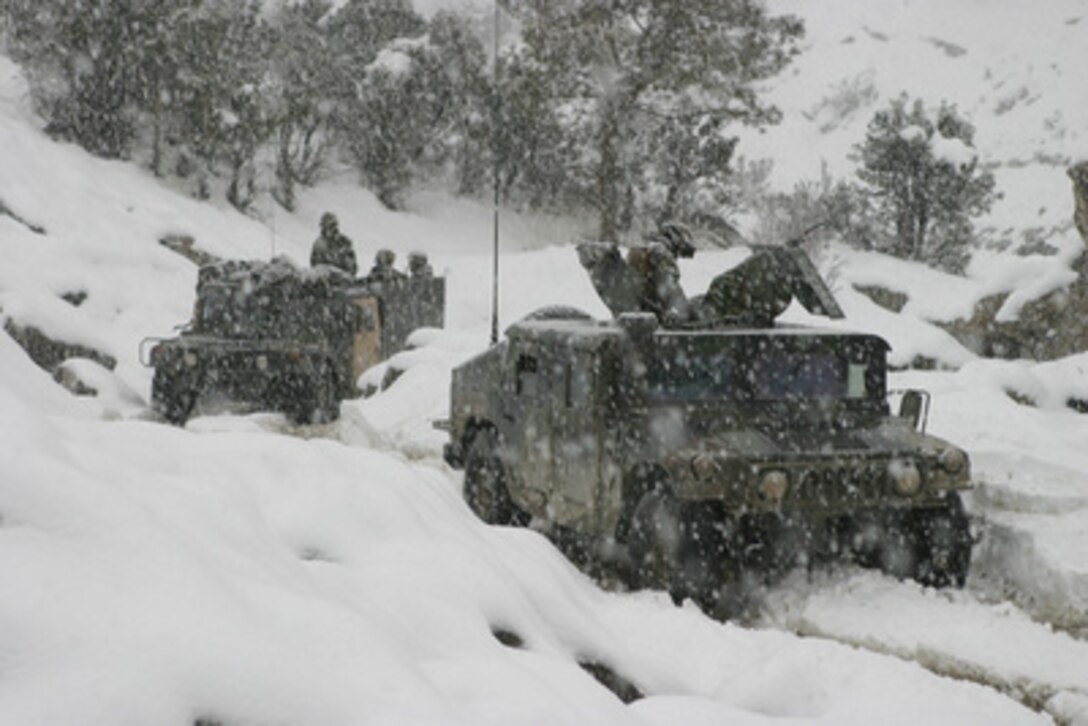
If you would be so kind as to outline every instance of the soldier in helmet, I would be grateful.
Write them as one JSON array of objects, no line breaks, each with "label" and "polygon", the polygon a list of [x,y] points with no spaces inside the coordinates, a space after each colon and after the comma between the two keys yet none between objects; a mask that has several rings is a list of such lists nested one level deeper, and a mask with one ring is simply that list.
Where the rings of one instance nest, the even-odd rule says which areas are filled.
[{"label": "soldier in helmet", "polygon": [[313,244],[310,261],[311,266],[328,265],[336,267],[343,270],[354,277],[357,272],[357,263],[351,240],[340,232],[336,216],[329,212],[322,214],[320,224],[321,234]]},{"label": "soldier in helmet", "polygon": [[659,227],[658,234],[650,239],[662,243],[672,255],[674,259],[679,257],[688,258],[693,257],[696,250],[691,232],[687,227],[676,223],[666,222]]},{"label": "soldier in helmet", "polygon": [[433,270],[428,261],[427,255],[422,252],[414,251],[409,253],[408,260],[408,266],[409,272],[412,278],[429,278],[433,277]]},{"label": "soldier in helmet", "polygon": [[403,272],[396,270],[394,266],[396,257],[394,251],[387,249],[380,249],[375,256],[375,262],[368,276],[370,280],[377,281],[397,281],[405,279],[406,275]]},{"label": "soldier in helmet", "polygon": [[630,247],[624,260],[614,243],[583,243],[578,245],[579,261],[588,270],[595,288],[614,316],[632,312],[652,312],[664,326],[674,327],[693,321],[698,315],[698,305],[689,300],[680,285],[677,257],[693,257],[695,249],[690,231],[680,225],[669,223],[661,226],[657,234],[648,238],[644,244]]},{"label": "soldier in helmet", "polygon": [[678,257],[691,258],[694,254],[695,248],[690,230],[678,224],[665,222],[659,229],[657,234],[649,239],[647,244],[630,248],[626,260],[629,267],[635,272],[640,284],[640,306],[643,311],[654,313],[663,324],[676,325],[689,321],[693,316],[693,310],[679,282]]}]

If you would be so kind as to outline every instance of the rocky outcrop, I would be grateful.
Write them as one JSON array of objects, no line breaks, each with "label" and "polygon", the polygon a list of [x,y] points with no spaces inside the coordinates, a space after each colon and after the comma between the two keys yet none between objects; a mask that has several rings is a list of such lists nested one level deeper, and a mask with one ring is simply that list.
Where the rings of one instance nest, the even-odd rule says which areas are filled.
[{"label": "rocky outcrop", "polygon": [[37,234],[45,234],[45,229],[41,226],[28,221],[7,206],[3,199],[0,199],[0,215],[5,215],[10,217],[20,224],[24,226],[31,231]]},{"label": "rocky outcrop", "polygon": [[1075,225],[1086,245],[1088,245],[1088,161],[1083,161],[1069,168],[1068,174],[1073,182],[1073,191],[1075,206],[1073,218]]},{"label": "rocky outcrop", "polygon": [[5,331],[26,350],[30,357],[38,366],[55,375],[63,362],[71,358],[87,358],[95,361],[109,370],[116,368],[116,359],[109,355],[83,345],[52,339],[36,327],[19,325],[9,318],[4,324]]},{"label": "rocky outcrop", "polygon": [[221,258],[202,249],[196,245],[194,238],[188,235],[167,235],[159,239],[159,244],[184,257],[200,267],[220,262]]},{"label": "rocky outcrop", "polygon": [[1088,350],[1088,315],[1080,311],[1088,311],[1088,281],[1081,277],[1069,287],[1024,304],[1016,321],[997,321],[997,315],[1008,297],[1004,294],[987,297],[978,303],[971,318],[966,320],[958,320],[942,326],[967,348],[982,356],[1007,359],[1028,358],[1039,360],[1051,360]]},{"label": "rocky outcrop", "polygon": [[1068,174],[1073,183],[1074,210],[1073,221],[1087,247],[1071,265],[1078,276],[1070,285],[1025,304],[1015,321],[998,321],[997,316],[1008,296],[1004,294],[986,298],[978,303],[970,319],[956,321],[943,327],[968,348],[983,356],[1002,358],[1031,358],[1037,360],[1051,360],[1088,350],[1088,160],[1070,167]]},{"label": "rocky outcrop", "polygon": [[876,285],[858,285],[853,285],[855,290],[864,295],[877,305],[892,312],[898,313],[902,311],[909,299],[907,294]]},{"label": "rocky outcrop", "polygon": [[53,379],[73,394],[79,396],[98,396],[98,390],[93,385],[82,378],[77,370],[63,364],[58,366],[53,375]]}]

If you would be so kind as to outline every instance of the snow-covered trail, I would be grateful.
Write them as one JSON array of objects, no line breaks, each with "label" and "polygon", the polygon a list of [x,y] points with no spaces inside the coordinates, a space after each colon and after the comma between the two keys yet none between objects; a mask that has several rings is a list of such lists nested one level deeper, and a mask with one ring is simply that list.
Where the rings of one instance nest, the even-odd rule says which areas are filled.
[{"label": "snow-covered trail", "polygon": [[1006,599],[1015,603],[1034,618],[1080,637],[1088,637],[1088,551],[1076,545],[1088,536],[1088,485],[1083,472],[1066,465],[1041,461],[1020,454],[990,453],[976,457],[980,471],[976,484],[973,507],[979,513],[984,536],[975,551],[973,586],[990,599]]},{"label": "snow-covered trail", "polygon": [[818,637],[913,661],[937,674],[991,686],[1030,707],[1047,713],[1061,723],[1088,723],[1088,642],[1037,620],[1009,601],[987,602],[986,595],[970,586],[964,591],[925,589],[912,582],[900,582],[880,574],[846,569],[810,576],[795,575],[768,592],[757,625],[784,629],[802,636]]}]

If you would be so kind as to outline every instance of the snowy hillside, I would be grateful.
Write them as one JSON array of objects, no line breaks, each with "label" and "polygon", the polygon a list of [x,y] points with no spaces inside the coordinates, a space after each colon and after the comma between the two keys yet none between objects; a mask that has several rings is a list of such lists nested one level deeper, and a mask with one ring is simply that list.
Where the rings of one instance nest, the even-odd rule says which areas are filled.
[{"label": "snowy hillside", "polygon": [[[893,344],[893,364],[928,356],[945,370],[893,373],[892,387],[925,387],[935,396],[929,428],[970,451],[977,489],[969,505],[981,536],[967,588],[943,593],[851,568],[794,576],[771,592],[753,623],[720,624],[658,592],[609,592],[571,566],[539,533],[482,525],[460,500],[461,476],[441,462],[442,435],[430,422],[447,414],[450,367],[486,346],[489,324],[490,210],[434,195],[415,199],[412,213],[393,214],[348,179],[331,181],[306,195],[294,216],[266,207],[260,220],[179,195],[139,168],[95,158],[42,135],[17,68],[0,57],[0,317],[115,357],[113,372],[85,360],[71,363],[100,395],[76,398],[51,380],[6,334],[0,339],[0,724],[82,724],[631,723],[1086,723],[1088,717],[1088,419],[1063,405],[1070,396],[1088,400],[1088,354],[1046,364],[980,360],[928,321],[954,318],[986,293],[1059,284],[1078,239],[1068,223],[1071,201],[1061,160],[1084,154],[1086,91],[1080,79],[1088,2],[842,2],[817,13],[810,3],[775,0],[775,7],[807,16],[811,47],[776,93],[788,121],[759,140],[777,160],[776,181],[818,174],[820,158],[835,166],[862,131],[869,109],[842,118],[820,104],[838,83],[869,79],[881,102],[903,90],[956,101],[971,114],[1007,196],[990,223],[1014,244],[1036,225],[1063,255],[1025,258],[995,252],[978,260],[969,279],[955,279],[905,263],[833,247],[820,259],[848,316],[843,326],[879,332]],[[379,247],[426,251],[449,282],[446,329],[419,336],[420,347],[394,361],[407,371],[387,392],[345,404],[337,424],[293,428],[280,415],[200,416],[181,429],[158,422],[146,412],[150,373],[138,360],[141,339],[166,335],[189,317],[197,268],[158,242],[168,235],[190,235],[203,250],[226,257],[267,258],[276,252],[304,261],[323,210],[336,212],[365,265]],[[577,222],[510,216],[503,220],[502,323],[556,301],[604,313],[570,246]],[[745,252],[703,252],[681,268],[692,293]],[[890,313],[853,289],[852,284],[881,284],[913,293],[901,314]],[[611,670],[642,697],[625,704],[590,674]]]},{"label": "snowy hillside", "polygon": [[[1088,156],[1088,86],[1082,79],[1087,56],[1083,40],[1088,21],[1088,2],[1077,0],[1033,4],[1017,0],[901,0],[875,3],[864,0],[841,0],[818,8],[803,0],[771,0],[773,11],[800,15],[806,22],[806,50],[793,66],[771,84],[770,96],[785,114],[784,123],[768,132],[743,134],[740,152],[751,158],[773,158],[772,184],[785,191],[801,180],[819,180],[823,168],[839,179],[853,176],[857,163],[850,159],[853,146],[861,142],[873,114],[904,93],[934,108],[943,101],[955,105],[976,128],[975,143],[983,164],[994,174],[1000,198],[979,224],[993,246],[1000,249],[1035,248],[1040,240],[1060,251],[1057,257],[1014,257],[984,253],[977,255],[968,275],[990,289],[986,293],[1020,290],[1030,299],[1068,282],[1066,266],[1083,244],[1071,224],[1073,204],[1066,168]],[[956,313],[974,301],[973,291],[964,290],[952,306]],[[1022,299],[1010,299],[1008,314],[1015,316]],[[931,311],[932,319],[946,320],[953,313]]]}]

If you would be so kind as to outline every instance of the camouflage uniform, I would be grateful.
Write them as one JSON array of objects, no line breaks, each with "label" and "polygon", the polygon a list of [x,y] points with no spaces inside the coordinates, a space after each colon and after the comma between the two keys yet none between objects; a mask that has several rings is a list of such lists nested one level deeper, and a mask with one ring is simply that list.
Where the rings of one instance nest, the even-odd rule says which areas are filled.
[{"label": "camouflage uniform", "polygon": [[368,279],[375,281],[396,281],[406,279],[406,275],[402,272],[394,268],[395,259],[395,254],[392,250],[386,249],[380,249],[375,256],[375,262],[369,274]]},{"label": "camouflage uniform", "polygon": [[696,314],[693,306],[688,300],[680,284],[676,257],[692,257],[695,249],[688,231],[677,225],[663,225],[658,235],[646,244],[630,248],[624,261],[614,244],[586,243],[578,245],[579,260],[588,271],[595,287],[614,316],[629,312],[652,312],[664,326],[673,327],[692,321]]},{"label": "camouflage uniform", "polygon": [[673,326],[690,321],[693,316],[693,310],[679,282],[680,274],[676,259],[680,257],[693,257],[695,250],[690,233],[685,228],[674,224],[664,224],[649,244],[631,248],[627,255],[627,263],[640,277],[640,308],[646,312],[653,312],[664,325]]},{"label": "camouflage uniform", "polygon": [[636,272],[640,283],[640,310],[654,313],[663,324],[672,325],[686,321],[690,316],[690,306],[679,281],[680,275],[676,259],[668,248],[661,243],[653,242],[646,245],[631,248],[627,253],[626,260],[629,267]]},{"label": "camouflage uniform", "polygon": [[354,277],[357,272],[357,263],[351,240],[339,231],[337,218],[333,214],[326,212],[321,219],[321,234],[314,243],[311,254],[310,262],[311,266],[328,265],[341,269]]},{"label": "camouflage uniform", "polygon": [[429,278],[433,277],[433,270],[425,253],[419,252],[411,252],[408,257],[408,264],[410,275],[414,278]]}]

